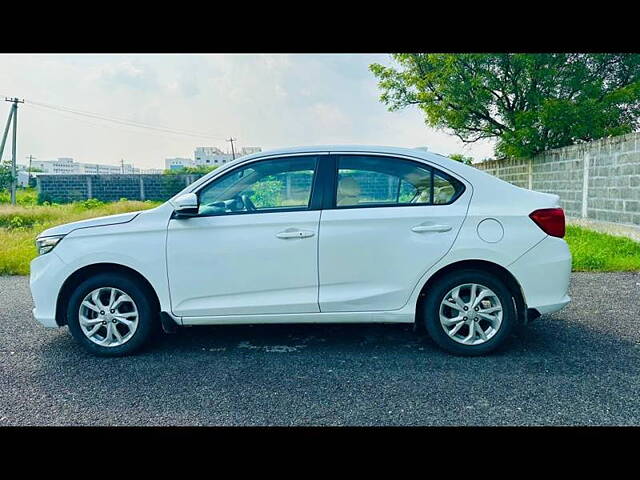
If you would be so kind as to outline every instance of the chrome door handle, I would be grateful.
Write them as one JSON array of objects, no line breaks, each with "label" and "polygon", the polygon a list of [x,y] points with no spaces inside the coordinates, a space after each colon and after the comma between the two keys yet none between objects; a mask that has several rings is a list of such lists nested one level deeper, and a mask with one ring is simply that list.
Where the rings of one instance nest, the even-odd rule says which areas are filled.
[{"label": "chrome door handle", "polygon": [[290,228],[276,234],[276,237],[283,239],[300,238],[305,238],[314,236],[315,232],[307,230],[302,230],[298,229]]},{"label": "chrome door handle", "polygon": [[453,228],[448,225],[417,225],[412,228],[413,232],[421,233],[426,232],[445,232],[449,231]]}]

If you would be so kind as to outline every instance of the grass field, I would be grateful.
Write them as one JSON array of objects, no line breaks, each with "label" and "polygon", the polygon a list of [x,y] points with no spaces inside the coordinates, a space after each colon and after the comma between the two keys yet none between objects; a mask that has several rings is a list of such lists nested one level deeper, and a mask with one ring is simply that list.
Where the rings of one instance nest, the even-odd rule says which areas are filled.
[{"label": "grass field", "polygon": [[0,203],[0,275],[27,275],[29,271],[29,263],[36,255],[36,250],[34,242],[37,235],[44,230],[53,226],[89,218],[147,209],[158,205],[158,202],[122,201],[105,204],[94,200],[62,205],[32,205],[26,204],[15,206]]},{"label": "grass field", "polygon": [[568,225],[565,239],[569,245],[573,258],[573,271],[640,271],[640,243],[628,238],[598,232],[574,225]]},{"label": "grass field", "polygon": [[[101,216],[128,212],[152,208],[160,203],[122,200],[118,202],[105,204],[92,199],[87,201],[61,205],[37,205],[35,191],[27,189],[18,192],[18,206],[14,207],[5,203],[9,200],[6,192],[0,192],[0,275],[20,274],[26,276],[29,272],[29,263],[36,255],[34,240],[41,231],[56,225]],[[566,238],[573,256],[573,271],[640,271],[640,243],[627,238],[601,233],[574,225],[568,225]]]}]

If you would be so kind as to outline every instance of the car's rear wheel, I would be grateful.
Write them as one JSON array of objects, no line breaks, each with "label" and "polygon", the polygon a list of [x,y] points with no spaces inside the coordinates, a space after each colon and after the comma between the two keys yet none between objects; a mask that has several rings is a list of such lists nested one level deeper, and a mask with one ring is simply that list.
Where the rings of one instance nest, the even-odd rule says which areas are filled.
[{"label": "car's rear wheel", "polygon": [[102,356],[121,356],[130,354],[140,349],[150,338],[157,324],[156,313],[147,291],[132,279],[124,275],[103,273],[84,280],[73,292],[70,297],[67,312],[67,321],[71,334],[88,352]]},{"label": "car's rear wheel", "polygon": [[486,354],[503,346],[508,339],[516,323],[516,313],[513,297],[509,289],[499,277],[480,270],[463,270],[456,272],[452,272],[440,278],[427,294],[424,315],[426,329],[431,337],[440,347],[454,354],[470,356]]}]

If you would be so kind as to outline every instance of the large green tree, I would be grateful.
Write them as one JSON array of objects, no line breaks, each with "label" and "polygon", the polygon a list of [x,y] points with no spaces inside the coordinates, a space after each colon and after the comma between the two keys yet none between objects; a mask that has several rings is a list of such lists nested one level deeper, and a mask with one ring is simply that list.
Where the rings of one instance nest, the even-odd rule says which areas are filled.
[{"label": "large green tree", "polygon": [[464,142],[470,143],[483,139],[496,139],[496,155],[501,156],[530,156],[544,150],[634,131],[640,126],[640,55],[636,54],[393,54],[396,66],[389,67],[374,63],[370,68],[379,81],[382,102],[392,111],[416,104],[424,113],[426,125],[452,132]]}]

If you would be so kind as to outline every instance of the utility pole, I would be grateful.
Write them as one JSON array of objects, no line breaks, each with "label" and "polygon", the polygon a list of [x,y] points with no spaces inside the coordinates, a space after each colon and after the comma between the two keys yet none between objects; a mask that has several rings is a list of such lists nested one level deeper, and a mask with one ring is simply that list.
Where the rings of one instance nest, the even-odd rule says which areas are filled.
[{"label": "utility pole", "polygon": [[16,97],[10,98],[5,97],[5,101],[13,103],[7,122],[2,141],[0,145],[0,160],[1,160],[10,124],[13,120],[12,145],[12,163],[11,172],[12,176],[11,189],[11,201],[12,205],[16,205],[16,186],[17,182],[16,167],[16,153],[17,131],[17,119],[18,103],[24,103],[24,100],[20,100]]},{"label": "utility pole", "polygon": [[36,157],[32,157],[34,156],[30,154],[28,157],[29,158],[28,177],[28,186],[30,186],[31,175],[32,161],[33,158],[38,158]]},{"label": "utility pole", "polygon": [[232,155],[232,159],[235,160],[235,155],[234,146],[233,142],[237,140],[237,139],[230,137],[230,138],[225,141],[227,141],[231,143]]},{"label": "utility pole", "polygon": [[124,174],[124,159],[121,159],[121,173]]}]

